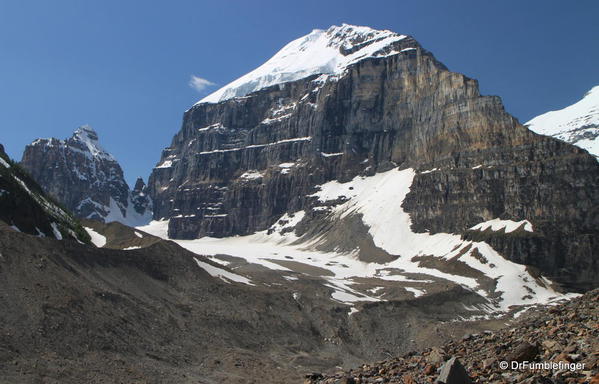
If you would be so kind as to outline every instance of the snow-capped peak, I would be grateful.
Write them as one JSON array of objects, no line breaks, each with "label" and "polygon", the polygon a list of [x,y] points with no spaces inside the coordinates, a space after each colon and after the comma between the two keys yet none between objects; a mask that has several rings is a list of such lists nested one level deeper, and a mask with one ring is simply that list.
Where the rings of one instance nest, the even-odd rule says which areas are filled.
[{"label": "snow-capped peak", "polygon": [[547,112],[534,118],[526,123],[529,129],[539,134],[551,136],[578,146],[588,151],[599,159],[599,86],[595,86],[578,102],[560,110]]},{"label": "snow-capped peak", "polygon": [[98,135],[92,127],[88,125],[82,125],[73,133],[72,140],[81,143],[91,153],[93,157],[97,157],[115,161],[114,157],[104,150],[99,144],[98,139],[99,141]]},{"label": "snow-capped peak", "polygon": [[333,26],[326,30],[315,29],[310,33],[289,43],[261,66],[225,86],[196,103],[215,103],[232,98],[244,96],[250,93],[266,87],[300,79],[317,74],[341,74],[350,65],[366,58],[390,56],[402,51],[396,43],[408,37],[386,30],[377,30],[367,27],[344,24],[340,26]]}]

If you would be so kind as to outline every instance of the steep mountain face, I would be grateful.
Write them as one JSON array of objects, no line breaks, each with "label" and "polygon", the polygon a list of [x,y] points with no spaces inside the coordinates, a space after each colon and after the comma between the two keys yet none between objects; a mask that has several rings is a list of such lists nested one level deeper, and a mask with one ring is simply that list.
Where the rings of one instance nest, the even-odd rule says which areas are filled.
[{"label": "steep mountain face", "polygon": [[25,148],[21,164],[46,191],[60,201],[78,217],[106,221],[118,221],[132,225],[138,225],[148,222],[151,216],[151,204],[142,181],[138,180],[132,193],[123,177],[123,172],[117,160],[99,145],[97,133],[90,126],[82,126],[75,131],[72,137],[65,140],[53,139],[38,139]]},{"label": "steep mountain face", "polygon": [[148,194],[148,189],[145,183],[140,176],[136,181],[135,185],[130,195],[130,200],[136,213],[143,217],[147,217],[152,211],[152,201]]},{"label": "steep mountain face", "polygon": [[22,232],[41,237],[55,238],[59,240],[66,239],[72,239],[87,243],[91,240],[88,235],[73,217],[44,193],[39,185],[15,163],[11,161],[0,143],[0,227],[9,226],[15,231]]},{"label": "steep mountain face", "polygon": [[[599,234],[599,165],[585,151],[560,141],[532,133],[506,112],[498,97],[480,95],[476,81],[449,71],[411,37],[366,28],[345,25],[312,33],[289,44],[263,66],[200,101],[185,113],[183,125],[151,174],[149,186],[154,204],[154,218],[168,220],[168,236],[178,239],[248,235],[259,231],[291,233],[294,241],[324,250],[357,251],[356,257],[379,264],[409,259],[414,265],[443,268],[439,262],[453,260],[482,271],[489,267],[488,276],[499,276],[495,263],[497,252],[510,260],[538,267],[543,274],[573,289],[586,289],[599,283],[597,254]],[[521,274],[522,281],[531,281],[531,276]],[[379,209],[382,200],[388,209]]]},{"label": "steep mountain face", "polygon": [[599,86],[595,86],[588,92],[584,96],[580,101],[563,109],[556,111],[551,111],[533,118],[525,124],[529,129],[537,133],[553,137],[575,145],[586,150],[599,159]]}]

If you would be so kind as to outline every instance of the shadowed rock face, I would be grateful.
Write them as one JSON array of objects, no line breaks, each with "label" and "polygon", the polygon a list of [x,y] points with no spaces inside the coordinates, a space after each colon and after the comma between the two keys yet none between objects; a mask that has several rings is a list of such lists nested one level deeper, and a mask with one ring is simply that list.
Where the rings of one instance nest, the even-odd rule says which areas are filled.
[{"label": "shadowed rock face", "polygon": [[131,201],[136,212],[141,215],[144,215],[147,211],[151,211],[152,207],[152,202],[148,194],[148,190],[146,185],[142,178],[138,177],[136,181],[135,185],[131,193]]},{"label": "shadowed rock face", "polygon": [[527,219],[535,226],[533,234],[499,234],[489,242],[509,259],[537,266],[546,274],[571,287],[582,289],[597,285],[599,268],[596,256],[598,247],[599,167],[594,158],[578,148],[532,133],[506,112],[499,98],[480,95],[476,81],[449,71],[411,37],[400,41],[402,53],[384,58],[367,58],[349,67],[344,74],[315,76],[263,89],[247,96],[212,104],[197,104],[185,114],[182,128],[162,154],[162,158],[150,177],[149,186],[154,203],[154,219],[170,218],[169,235],[174,238],[241,235],[265,229],[285,213],[309,208],[316,185],[335,179],[345,181],[357,175],[369,175],[394,167],[419,169],[403,207],[410,213],[414,231],[463,233],[478,223],[498,217],[517,221]]},{"label": "shadowed rock face", "polygon": [[65,210],[43,192],[41,188],[19,165],[12,161],[4,151],[4,147],[0,143],[0,230],[6,230],[8,226],[13,231],[26,233],[40,237],[49,237],[59,239],[75,239],[83,243],[91,241],[89,236],[69,212]]}]

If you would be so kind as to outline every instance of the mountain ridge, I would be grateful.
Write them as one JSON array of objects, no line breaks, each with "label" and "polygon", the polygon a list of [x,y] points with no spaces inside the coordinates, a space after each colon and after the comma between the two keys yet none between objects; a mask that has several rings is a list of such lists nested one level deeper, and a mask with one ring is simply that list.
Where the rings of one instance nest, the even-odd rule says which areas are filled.
[{"label": "mountain ridge", "polygon": [[400,35],[387,30],[376,30],[368,27],[343,24],[339,26],[332,26],[326,30],[316,29],[307,35],[290,42],[262,65],[200,100],[195,104],[208,103],[213,103],[244,96],[258,90],[315,75],[326,74],[332,75],[341,74],[347,66],[367,57],[383,57],[400,53],[402,49],[411,50],[399,44],[403,39],[414,40],[405,35]]},{"label": "mountain ridge", "polygon": [[575,145],[586,150],[593,155],[599,160],[599,86],[595,86],[584,95],[582,99],[571,105],[559,110],[551,111],[547,112],[536,117],[524,124],[533,131],[540,134],[550,136]]},{"label": "mountain ridge", "polygon": [[99,144],[99,137],[95,130],[89,126],[85,125],[78,128],[70,138],[64,140],[54,139],[37,139],[25,147],[21,163],[31,174],[49,193],[62,202],[79,217],[104,221],[118,221],[131,225],[140,225],[148,222],[151,217],[152,204],[142,179],[138,179],[135,188],[131,191],[124,178],[119,162]]}]

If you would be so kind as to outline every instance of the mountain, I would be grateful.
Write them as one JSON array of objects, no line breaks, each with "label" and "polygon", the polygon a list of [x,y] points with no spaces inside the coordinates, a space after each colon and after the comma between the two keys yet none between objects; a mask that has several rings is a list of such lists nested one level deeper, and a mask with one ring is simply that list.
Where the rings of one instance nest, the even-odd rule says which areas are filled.
[{"label": "mountain", "polygon": [[[597,252],[599,235],[599,164],[582,149],[529,131],[505,111],[499,97],[480,95],[477,81],[450,71],[412,37],[345,24],[314,32],[287,45],[264,65],[210,95],[186,111],[182,125],[151,174],[148,185],[153,200],[156,234],[179,240],[186,247],[214,255],[228,254],[274,269],[273,261],[287,269],[321,268],[340,297],[377,301],[382,297],[368,292],[366,286],[356,290],[358,278],[407,281],[420,272],[433,282],[456,282],[481,293],[501,309],[517,303],[538,302],[552,295],[546,277],[572,290],[586,290],[599,284]],[[429,291],[418,285],[405,286],[421,294]],[[356,268],[333,267],[333,262]]]},{"label": "mountain", "polygon": [[60,240],[65,239],[71,239],[86,243],[90,241],[89,236],[72,216],[43,192],[41,187],[25,172],[21,169],[19,165],[12,161],[4,151],[4,147],[0,144],[0,227],[9,227],[14,231],[27,233],[39,237],[48,237]]},{"label": "mountain", "polygon": [[[387,368],[404,367],[415,375],[430,352],[413,353],[435,345],[460,358],[467,352],[480,357],[499,356],[520,337],[543,337],[533,328],[549,328],[559,344],[574,335],[562,325],[570,319],[592,326],[594,313],[586,307],[524,325],[534,333],[499,331],[543,304],[554,304],[579,296],[563,290],[586,290],[597,285],[599,163],[584,150],[558,140],[532,133],[504,111],[499,97],[480,96],[476,81],[449,71],[411,37],[364,27],[344,25],[314,32],[286,47],[268,67],[221,89],[185,112],[183,125],[153,171],[146,187],[140,179],[130,192],[117,162],[99,146],[96,132],[83,126],[68,140],[40,140],[27,147],[24,161],[53,194],[81,209],[78,215],[105,221],[81,219],[89,244],[38,237],[35,228],[10,220],[0,230],[0,382],[300,383],[304,374],[401,356],[415,357],[404,366],[383,363],[377,374],[384,383]],[[154,221],[132,228],[108,218],[133,211],[146,213],[151,202]],[[569,359],[594,362],[584,350],[592,332],[586,328],[576,334],[581,343]],[[31,203],[9,202],[12,218],[28,219]],[[492,346],[485,345],[494,330],[502,337]],[[495,381],[502,378],[490,369],[480,371]],[[3,157],[5,171],[20,168]],[[475,340],[454,349],[451,340]],[[475,360],[462,360],[469,371]]]},{"label": "mountain", "polygon": [[78,217],[106,221],[117,221],[131,225],[140,225],[148,222],[151,217],[152,204],[146,193],[146,188],[142,180],[138,180],[132,192],[124,179],[123,172],[117,160],[100,146],[97,133],[90,126],[80,126],[71,137],[65,140],[54,139],[37,139],[25,148],[21,164],[46,191],[60,201]]},{"label": "mountain", "polygon": [[341,27],[333,27],[326,31],[316,29],[309,34],[288,44],[261,66],[199,101],[196,105],[206,102],[215,103],[237,97],[241,97],[260,89],[275,85],[297,80],[318,74],[341,75],[352,64],[369,57],[384,57],[400,53],[403,49],[411,50],[400,43],[408,36],[397,34],[388,30],[380,31],[365,27],[351,26],[345,24]]},{"label": "mountain", "polygon": [[563,109],[556,111],[551,111],[533,118],[525,124],[530,130],[540,134],[553,137],[575,145],[586,150],[593,155],[599,160],[599,86],[595,86],[588,92],[584,96],[581,100]]}]

